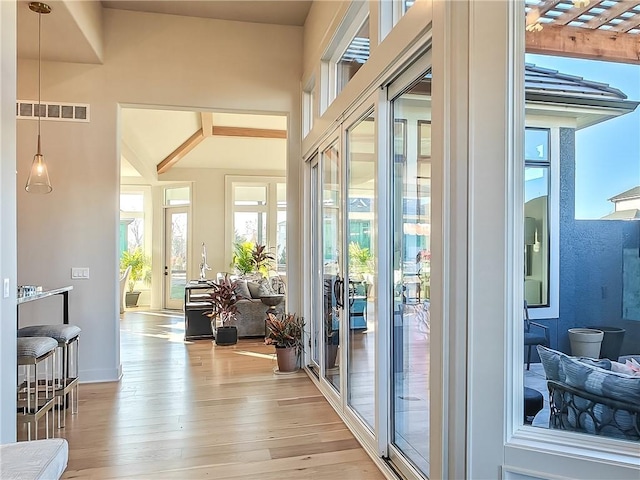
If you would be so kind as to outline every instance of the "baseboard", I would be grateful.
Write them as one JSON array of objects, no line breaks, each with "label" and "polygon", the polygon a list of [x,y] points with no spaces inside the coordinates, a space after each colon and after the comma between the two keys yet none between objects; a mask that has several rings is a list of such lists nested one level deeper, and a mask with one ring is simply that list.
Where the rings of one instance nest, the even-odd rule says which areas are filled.
[{"label": "baseboard", "polygon": [[120,364],[118,368],[110,369],[81,370],[79,372],[79,383],[95,383],[112,382],[116,382],[120,380],[122,376],[122,367]]}]

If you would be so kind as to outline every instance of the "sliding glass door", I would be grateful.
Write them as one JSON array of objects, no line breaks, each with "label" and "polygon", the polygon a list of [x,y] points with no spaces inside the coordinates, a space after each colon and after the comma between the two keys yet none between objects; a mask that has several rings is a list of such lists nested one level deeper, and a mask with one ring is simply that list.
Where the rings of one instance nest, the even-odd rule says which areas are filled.
[{"label": "sliding glass door", "polygon": [[416,81],[392,99],[391,108],[394,123],[392,181],[393,269],[393,321],[391,331],[392,380],[391,385],[391,458],[401,462],[407,461],[425,475],[429,474],[430,427],[430,350],[431,218],[431,81],[429,73],[423,72]]},{"label": "sliding glass door", "polygon": [[375,380],[375,365],[377,317],[373,294],[377,271],[375,254],[377,246],[377,229],[376,146],[376,124],[374,110],[369,110],[363,115],[357,116],[355,122],[346,128],[346,170],[347,174],[346,197],[346,248],[347,282],[345,282],[345,304],[344,311],[349,320],[345,322],[345,328],[348,333],[347,368],[347,401],[349,406],[371,431],[375,426],[376,387]]},{"label": "sliding glass door", "polygon": [[344,294],[342,240],[342,167],[339,148],[339,140],[337,139],[321,151],[322,184],[322,238],[321,242],[322,262],[322,317],[324,325],[324,377],[334,389],[340,392],[340,341],[344,301]]}]

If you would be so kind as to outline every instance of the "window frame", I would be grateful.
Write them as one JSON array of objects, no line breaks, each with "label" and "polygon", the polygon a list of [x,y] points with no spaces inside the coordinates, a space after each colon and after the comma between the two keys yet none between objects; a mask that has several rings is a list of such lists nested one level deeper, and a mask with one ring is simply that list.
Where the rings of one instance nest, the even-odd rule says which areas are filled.
[{"label": "window frame", "polygon": [[[554,319],[559,317],[559,264],[560,242],[559,234],[560,224],[560,127],[540,124],[536,122],[526,122],[524,129],[549,130],[549,144],[548,161],[542,162],[531,162],[527,164],[523,148],[523,173],[526,166],[537,166],[544,165],[549,167],[549,181],[548,220],[549,255],[547,280],[548,284],[548,305],[534,306],[529,307],[529,315],[531,319]],[[523,213],[524,211],[524,179],[523,181]],[[524,146],[524,133],[523,132],[522,142]]]},{"label": "window frame", "polygon": [[[264,177],[250,176],[225,175],[225,260],[226,264],[231,264],[233,255],[234,231],[235,212],[251,212],[266,213],[266,230],[267,234],[266,245],[270,248],[277,249],[277,238],[278,212],[287,211],[287,206],[282,207],[278,206],[277,197],[277,184],[284,184],[286,188],[286,177],[274,176]],[[236,206],[234,199],[234,189],[236,186],[240,187],[245,186],[253,187],[258,186],[266,186],[266,205],[244,205]],[[286,273],[286,265],[285,270],[279,273]]]}]

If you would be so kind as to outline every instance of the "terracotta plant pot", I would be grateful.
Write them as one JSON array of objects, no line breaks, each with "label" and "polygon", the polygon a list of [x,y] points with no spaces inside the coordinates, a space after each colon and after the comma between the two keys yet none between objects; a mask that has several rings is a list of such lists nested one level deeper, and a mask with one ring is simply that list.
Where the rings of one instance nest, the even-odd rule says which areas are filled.
[{"label": "terracotta plant pot", "polygon": [[278,368],[279,372],[293,372],[297,370],[297,352],[295,347],[276,347],[276,352]]}]

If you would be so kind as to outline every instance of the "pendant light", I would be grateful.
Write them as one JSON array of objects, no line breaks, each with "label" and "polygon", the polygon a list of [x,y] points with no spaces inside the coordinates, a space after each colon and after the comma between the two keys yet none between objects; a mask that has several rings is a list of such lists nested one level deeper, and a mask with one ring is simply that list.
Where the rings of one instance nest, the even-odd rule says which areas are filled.
[{"label": "pendant light", "polygon": [[34,156],[28,179],[25,188],[27,192],[32,193],[45,194],[50,193],[53,189],[49,177],[47,168],[44,157],[41,152],[41,118],[42,114],[41,95],[41,18],[42,14],[48,14],[52,11],[49,5],[39,2],[31,2],[28,7],[34,12],[38,13],[38,93],[37,116],[38,125],[37,146],[37,152]]}]

